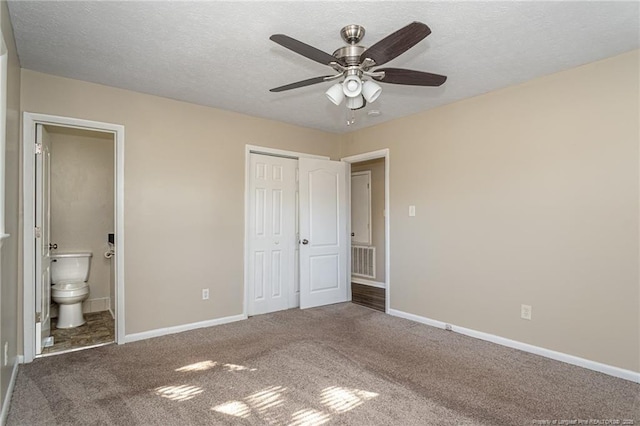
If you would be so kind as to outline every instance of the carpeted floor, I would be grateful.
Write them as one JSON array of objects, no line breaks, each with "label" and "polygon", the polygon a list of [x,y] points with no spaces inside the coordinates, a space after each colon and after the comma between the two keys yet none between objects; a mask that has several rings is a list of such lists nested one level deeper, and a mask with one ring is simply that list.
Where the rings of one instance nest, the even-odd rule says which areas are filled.
[{"label": "carpeted floor", "polygon": [[526,425],[586,420],[597,421],[615,420],[640,425],[640,385],[620,379],[391,316],[352,304],[342,304],[307,310],[292,310],[254,317],[245,321],[121,345],[113,345],[40,359],[20,367],[8,417],[8,425],[98,424],[137,425],[265,424],[424,425]]}]

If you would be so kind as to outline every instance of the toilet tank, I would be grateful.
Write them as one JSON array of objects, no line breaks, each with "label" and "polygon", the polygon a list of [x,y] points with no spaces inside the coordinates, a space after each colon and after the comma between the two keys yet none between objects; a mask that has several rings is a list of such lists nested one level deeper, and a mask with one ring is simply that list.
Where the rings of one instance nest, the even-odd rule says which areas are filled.
[{"label": "toilet tank", "polygon": [[55,284],[63,282],[85,282],[88,280],[92,253],[88,252],[79,252],[75,253],[60,253],[51,255],[51,283]]}]

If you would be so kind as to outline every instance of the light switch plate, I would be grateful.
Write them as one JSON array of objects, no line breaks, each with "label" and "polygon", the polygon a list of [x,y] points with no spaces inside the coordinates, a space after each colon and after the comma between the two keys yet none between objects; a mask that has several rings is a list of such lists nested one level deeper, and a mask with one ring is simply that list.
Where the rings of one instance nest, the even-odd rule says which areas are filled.
[{"label": "light switch plate", "polygon": [[415,205],[410,205],[409,208],[409,215],[410,217],[414,217],[416,214],[416,210]]}]

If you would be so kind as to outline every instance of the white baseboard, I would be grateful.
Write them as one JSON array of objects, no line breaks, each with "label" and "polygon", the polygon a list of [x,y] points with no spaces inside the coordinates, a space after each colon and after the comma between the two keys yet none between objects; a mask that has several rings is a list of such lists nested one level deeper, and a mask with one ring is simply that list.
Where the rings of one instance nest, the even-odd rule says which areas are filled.
[{"label": "white baseboard", "polygon": [[225,324],[247,319],[246,315],[241,314],[239,315],[231,316],[205,321],[158,329],[137,333],[125,335],[125,343],[128,343],[166,335],[178,333],[195,329],[208,327]]},{"label": "white baseboard", "polygon": [[388,314],[446,330],[449,325],[452,331],[471,337],[527,352],[595,371],[634,382],[640,383],[640,373],[567,354],[521,342],[482,332],[466,328],[448,324],[444,322],[393,309],[389,309]]},{"label": "white baseboard", "polygon": [[14,363],[10,380],[2,406],[2,409],[0,415],[0,425],[4,426],[6,423],[9,411],[11,399],[15,384],[17,375],[20,358],[16,356]]},{"label": "white baseboard", "polygon": [[355,283],[384,289],[386,288],[386,284],[382,282],[379,282],[357,277],[352,277],[350,282]]},{"label": "white baseboard", "polygon": [[105,297],[101,298],[88,299],[83,302],[83,313],[102,312],[110,308],[110,297]]}]

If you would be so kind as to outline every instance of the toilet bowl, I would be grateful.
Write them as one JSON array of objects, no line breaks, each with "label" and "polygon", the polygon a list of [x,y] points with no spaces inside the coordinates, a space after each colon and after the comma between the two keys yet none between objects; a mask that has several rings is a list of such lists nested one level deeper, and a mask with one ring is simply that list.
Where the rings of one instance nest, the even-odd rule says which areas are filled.
[{"label": "toilet bowl", "polygon": [[59,305],[59,311],[58,315],[57,328],[71,328],[79,326],[85,323],[82,311],[82,302],[89,296],[89,286],[84,282],[73,282],[71,283],[59,283],[51,287],[51,294],[53,301]]},{"label": "toilet bowl", "polygon": [[86,282],[89,276],[90,262],[92,255],[91,253],[84,252],[82,253],[74,253],[56,254],[51,256],[51,283],[53,284],[51,288],[51,296],[53,301],[59,305],[59,310],[56,328],[62,328],[60,329],[77,327],[85,323],[82,311],[82,302],[89,296],[89,287]]}]

